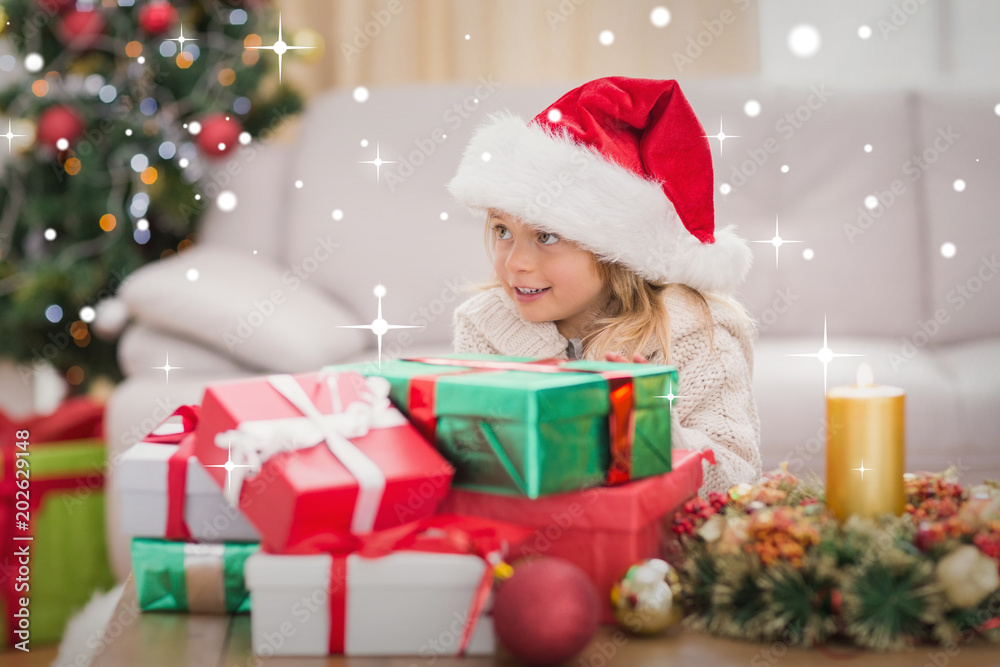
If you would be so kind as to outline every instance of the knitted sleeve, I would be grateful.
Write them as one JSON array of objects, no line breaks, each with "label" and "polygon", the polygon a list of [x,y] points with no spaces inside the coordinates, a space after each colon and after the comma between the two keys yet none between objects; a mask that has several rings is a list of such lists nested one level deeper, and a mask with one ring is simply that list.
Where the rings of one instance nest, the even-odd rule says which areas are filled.
[{"label": "knitted sleeve", "polygon": [[672,361],[679,369],[680,388],[671,417],[673,447],[681,449],[713,449],[717,462],[715,466],[705,465],[705,481],[700,493],[704,497],[711,491],[724,491],[741,482],[754,483],[760,478],[762,467],[760,453],[760,426],[752,390],[752,358],[746,358],[746,349],[726,327],[716,324],[714,332],[715,356],[709,349],[707,334],[703,331],[692,332],[671,344]]}]

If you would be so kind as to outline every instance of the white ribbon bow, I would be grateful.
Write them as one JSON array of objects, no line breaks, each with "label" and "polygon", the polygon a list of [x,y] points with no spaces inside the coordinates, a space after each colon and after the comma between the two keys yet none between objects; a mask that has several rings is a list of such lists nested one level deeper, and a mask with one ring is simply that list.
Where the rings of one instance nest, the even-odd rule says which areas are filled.
[{"label": "white ribbon bow", "polygon": [[305,418],[291,418],[242,422],[236,429],[219,433],[214,441],[217,447],[229,450],[233,464],[225,491],[226,499],[237,508],[244,481],[259,472],[261,466],[279,452],[308,448],[325,441],[331,452],[358,481],[359,493],[352,519],[351,533],[363,535],[372,531],[385,488],[385,477],[381,469],[348,439],[365,436],[371,429],[386,428],[407,424],[406,418],[389,402],[389,382],[381,377],[367,377],[361,398],[343,407],[335,375],[326,376],[335,413],[327,415],[321,413],[295,379],[289,374],[268,376],[268,384],[301,412]]}]

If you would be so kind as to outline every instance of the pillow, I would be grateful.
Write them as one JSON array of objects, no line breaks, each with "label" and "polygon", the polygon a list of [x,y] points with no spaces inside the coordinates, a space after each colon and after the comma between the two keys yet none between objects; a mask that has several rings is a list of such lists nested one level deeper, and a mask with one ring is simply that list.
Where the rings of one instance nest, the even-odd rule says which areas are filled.
[{"label": "pillow", "polygon": [[198,375],[225,374],[237,374],[261,370],[257,368],[248,368],[228,355],[221,354],[216,350],[157,328],[136,321],[124,331],[119,341],[117,352],[119,364],[126,377],[154,374],[166,380],[165,372],[160,368],[167,361],[181,373],[186,373],[192,368]]},{"label": "pillow", "polygon": [[132,317],[144,324],[197,342],[231,357],[251,368],[259,368],[269,372],[305,372],[343,360],[365,348],[372,334],[362,329],[344,329],[337,326],[365,324],[365,320],[308,282],[309,274],[298,274],[278,267],[263,257],[212,247],[198,246],[180,254],[145,266],[131,274],[120,287],[118,295],[126,304]]}]

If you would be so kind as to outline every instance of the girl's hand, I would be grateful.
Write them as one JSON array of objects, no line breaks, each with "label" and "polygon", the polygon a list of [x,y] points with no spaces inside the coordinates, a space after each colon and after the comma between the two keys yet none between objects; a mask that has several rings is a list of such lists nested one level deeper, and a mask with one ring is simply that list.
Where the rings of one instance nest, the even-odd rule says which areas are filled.
[{"label": "girl's hand", "polygon": [[[628,363],[628,361],[624,356],[617,353],[609,352],[606,355],[606,361]],[[639,353],[634,353],[632,363],[649,363],[649,361]]]}]

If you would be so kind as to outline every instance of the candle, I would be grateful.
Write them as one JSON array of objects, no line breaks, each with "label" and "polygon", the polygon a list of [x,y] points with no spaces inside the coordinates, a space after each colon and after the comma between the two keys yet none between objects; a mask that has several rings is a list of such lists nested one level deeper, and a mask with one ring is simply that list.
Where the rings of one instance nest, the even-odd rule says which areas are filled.
[{"label": "candle", "polygon": [[905,468],[905,393],[901,388],[875,384],[871,367],[863,362],[858,368],[857,385],[831,388],[827,393],[827,449],[826,488],[827,505],[840,521],[854,515],[872,517],[887,513],[901,515],[905,506],[904,472]]}]

